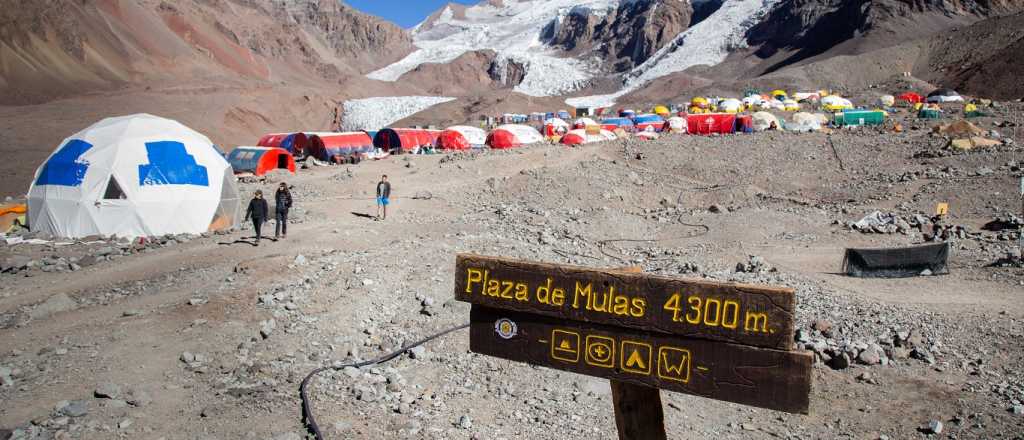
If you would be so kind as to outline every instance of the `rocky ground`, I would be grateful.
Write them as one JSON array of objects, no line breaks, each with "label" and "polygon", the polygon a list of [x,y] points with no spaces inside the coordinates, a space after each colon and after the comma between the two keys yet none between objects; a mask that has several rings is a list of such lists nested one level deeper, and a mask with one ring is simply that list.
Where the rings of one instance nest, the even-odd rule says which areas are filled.
[{"label": "rocky ground", "polygon": [[[809,134],[781,133],[704,137],[669,135],[653,142],[617,141],[577,148],[542,145],[512,151],[393,157],[349,167],[313,167],[293,178],[297,222],[286,240],[249,245],[250,228],[228,235],[164,238],[143,244],[102,240],[92,243],[17,244],[0,248],[0,402],[0,438],[299,439],[303,436],[298,384],[314,368],[374,358],[429,334],[467,322],[469,305],[452,301],[454,255],[463,252],[601,267],[637,265],[652,273],[793,287],[798,294],[798,346],[816,352],[810,415],[792,415],[664,392],[669,438],[800,439],[1024,438],[1024,269],[1014,255],[1016,232],[982,227],[1019,212],[1024,105],[1002,105],[975,123],[1005,139],[1002,146],[966,152],[946,150],[947,139],[930,134],[931,123],[902,119],[904,132],[873,128]],[[312,407],[328,438],[616,438],[608,381],[471,354],[464,331],[446,336],[383,365],[325,372],[312,381]],[[949,275],[900,279],[859,279],[839,275],[844,248],[901,246],[943,239],[953,244]],[[387,221],[374,221],[373,188],[380,174],[391,176],[396,202]],[[921,217],[930,217],[939,201],[949,203],[948,232],[935,238]],[[858,228],[851,225],[876,210],[893,220],[892,227]],[[276,184],[241,183],[244,194]]]}]

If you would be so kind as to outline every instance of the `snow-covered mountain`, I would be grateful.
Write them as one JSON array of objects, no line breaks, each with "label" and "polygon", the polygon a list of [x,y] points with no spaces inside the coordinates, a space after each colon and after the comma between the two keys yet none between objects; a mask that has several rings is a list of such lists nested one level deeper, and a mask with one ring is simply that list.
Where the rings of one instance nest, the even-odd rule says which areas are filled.
[{"label": "snow-covered mountain", "polygon": [[559,22],[572,11],[594,14],[606,14],[618,7],[620,0],[507,0],[499,2],[488,2],[469,7],[449,5],[412,30],[414,44],[418,49],[400,61],[369,74],[370,78],[395,82],[400,76],[425,63],[447,63],[467,52],[486,49],[496,51],[498,64],[512,60],[525,66],[526,74],[515,90],[531,96],[548,96],[561,94],[575,90],[582,86],[601,69],[595,60],[590,60],[560,57],[559,51],[545,43],[541,37],[546,26],[553,22]]},{"label": "snow-covered mountain", "polygon": [[621,75],[624,80],[622,93],[591,99],[576,99],[576,104],[602,103],[657,78],[699,64],[715,64],[722,61],[732,50],[744,46],[746,32],[768,13],[779,0],[493,0],[473,6],[448,5],[415,28],[411,33],[417,50],[401,60],[369,74],[372,79],[396,81],[404,74],[426,63],[447,63],[470,51],[489,50],[496,52],[496,64],[514,63],[526,71],[514,90],[532,96],[556,96],[570,93],[586,86],[595,78]]}]

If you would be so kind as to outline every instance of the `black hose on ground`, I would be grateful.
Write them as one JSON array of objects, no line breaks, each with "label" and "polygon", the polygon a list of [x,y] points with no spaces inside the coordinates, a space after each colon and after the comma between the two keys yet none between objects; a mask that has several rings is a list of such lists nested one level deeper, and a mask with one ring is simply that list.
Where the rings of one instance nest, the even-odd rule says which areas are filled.
[{"label": "black hose on ground", "polygon": [[395,351],[384,355],[375,359],[347,364],[341,365],[334,365],[317,368],[308,374],[303,380],[300,385],[300,394],[302,402],[302,409],[303,419],[309,432],[313,434],[317,440],[324,440],[323,435],[315,419],[312,409],[307,390],[309,383],[315,375],[328,370],[340,370],[348,367],[359,368],[370,365],[385,363],[399,356],[413,348],[419,346],[450,333],[463,329],[468,328],[470,324],[466,323],[455,327],[450,328],[434,334],[415,342],[408,344]]}]

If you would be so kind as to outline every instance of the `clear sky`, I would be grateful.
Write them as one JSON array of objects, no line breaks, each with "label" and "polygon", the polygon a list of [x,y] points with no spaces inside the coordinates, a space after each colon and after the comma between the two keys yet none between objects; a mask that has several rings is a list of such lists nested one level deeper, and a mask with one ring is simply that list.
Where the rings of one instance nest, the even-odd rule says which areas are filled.
[{"label": "clear sky", "polygon": [[362,11],[394,22],[405,28],[411,28],[447,3],[477,4],[481,0],[342,0],[347,4]]}]

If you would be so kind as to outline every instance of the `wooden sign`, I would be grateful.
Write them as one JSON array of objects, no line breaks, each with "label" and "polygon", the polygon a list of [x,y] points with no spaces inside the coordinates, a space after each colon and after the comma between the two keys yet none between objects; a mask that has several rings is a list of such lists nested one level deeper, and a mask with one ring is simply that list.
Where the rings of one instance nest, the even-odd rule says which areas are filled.
[{"label": "wooden sign", "polygon": [[458,300],[498,309],[524,312],[567,320],[629,328],[637,330],[759,347],[789,350],[794,340],[795,296],[793,290],[697,280],[688,280],[614,270],[596,270],[581,267],[524,262],[515,260],[462,254],[456,258],[455,296]]},{"label": "wooden sign", "polygon": [[809,413],[813,353],[793,350],[795,293],[790,289],[680,279],[639,273],[641,268],[606,270],[461,254],[456,259],[455,298],[471,303],[470,348],[475,353],[609,379],[620,440],[666,440],[660,389],[792,413]]},{"label": "wooden sign", "polygon": [[470,348],[476,353],[598,377],[775,410],[806,414],[808,410],[813,355],[808,352],[793,352],[761,348],[633,330],[605,325],[569,321],[526,313],[500,310],[474,304],[471,311]]}]

